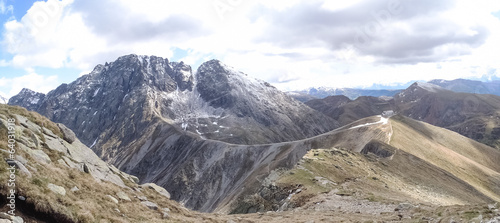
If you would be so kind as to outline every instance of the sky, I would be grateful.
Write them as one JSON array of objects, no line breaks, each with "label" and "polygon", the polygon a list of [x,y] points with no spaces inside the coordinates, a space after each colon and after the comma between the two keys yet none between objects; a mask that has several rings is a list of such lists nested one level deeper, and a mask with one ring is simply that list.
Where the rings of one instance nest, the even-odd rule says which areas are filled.
[{"label": "sky", "polygon": [[500,62],[497,57],[500,50],[500,0],[353,0],[349,1],[299,0],[274,1],[270,0],[186,0],[182,1],[162,0],[52,0],[43,1],[22,0],[0,0],[0,95],[9,98],[24,88],[46,93],[63,83],[69,83],[90,72],[96,65],[114,61],[120,56],[131,54],[160,56],[173,61],[184,61],[195,69],[203,62],[212,59],[217,59],[253,77],[264,80],[285,91],[306,89],[312,87],[322,87],[394,88],[419,80],[470,78],[488,80],[500,76]]}]

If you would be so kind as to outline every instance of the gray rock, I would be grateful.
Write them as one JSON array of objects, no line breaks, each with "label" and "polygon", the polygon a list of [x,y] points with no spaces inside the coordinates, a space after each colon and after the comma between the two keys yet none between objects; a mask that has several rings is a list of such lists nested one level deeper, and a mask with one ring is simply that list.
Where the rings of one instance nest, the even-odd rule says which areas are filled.
[{"label": "gray rock", "polygon": [[28,161],[23,157],[19,155],[17,155],[16,154],[15,159],[20,162],[24,165],[27,165]]},{"label": "gray rock", "polygon": [[138,184],[139,182],[139,178],[135,176],[131,175],[130,176],[131,179],[134,183]]},{"label": "gray rock", "polygon": [[125,193],[121,191],[120,191],[116,193],[116,195],[120,200],[131,201],[130,197]]},{"label": "gray rock", "polygon": [[76,192],[80,190],[77,186],[75,186],[69,190],[72,192]]},{"label": "gray rock", "polygon": [[155,191],[169,199],[170,199],[171,196],[169,192],[165,189],[164,188],[157,185],[153,183],[147,183],[140,186],[144,188],[149,188],[155,190]]},{"label": "gray rock", "polygon": [[33,149],[29,148],[22,144],[18,144],[21,149],[22,149],[30,155],[35,161],[45,164],[49,164],[51,163],[51,159],[50,158],[46,153],[41,150],[37,149]]},{"label": "gray rock", "polygon": [[43,134],[44,134],[52,138],[57,138],[57,136],[50,130],[44,127],[42,127],[42,130]]},{"label": "gray rock", "polygon": [[63,144],[60,142],[63,141],[59,138],[56,138],[46,137],[45,145],[46,143],[46,145],[49,149],[64,153],[68,152],[67,151],[67,147]]},{"label": "gray rock", "polygon": [[6,160],[9,165],[13,165],[17,167],[16,168],[20,170],[20,172],[24,174],[29,178],[33,177],[32,176],[31,172],[20,162],[16,160],[10,160],[8,159]]},{"label": "gray rock", "polygon": [[396,207],[395,211],[406,211],[413,208],[414,206],[412,204],[408,203],[401,203]]},{"label": "gray rock", "polygon": [[41,133],[41,127],[30,121],[25,117],[20,115],[14,114],[16,115],[14,115],[16,119],[22,126],[27,128],[33,132],[36,133]]},{"label": "gray rock", "polygon": [[76,137],[75,133],[65,126],[64,124],[58,123],[57,125],[63,134],[63,139],[69,143],[71,144],[75,141]]},{"label": "gray rock", "polygon": [[12,221],[10,220],[4,219],[0,219],[0,223],[12,223]]},{"label": "gray rock", "polygon": [[147,197],[143,196],[138,196],[137,198],[141,201],[147,201],[148,200]]},{"label": "gray rock", "polygon": [[111,201],[117,204],[119,203],[118,199],[117,199],[114,197],[110,195],[106,195],[105,197]]},{"label": "gray rock", "polygon": [[50,183],[47,185],[48,189],[49,189],[53,192],[62,196],[65,196],[66,195],[66,191],[63,187]]},{"label": "gray rock", "polygon": [[142,201],[141,204],[145,205],[147,207],[152,210],[158,210],[158,205],[155,203],[148,201]]},{"label": "gray rock", "polygon": [[57,161],[59,164],[69,168],[71,167],[62,159],[58,159]]},{"label": "gray rock", "polygon": [[20,216],[15,216],[13,220],[12,219],[12,223],[24,223],[23,217],[22,219]]},{"label": "gray rock", "polygon": [[162,212],[162,218],[165,219],[170,219],[170,213],[166,212]]}]

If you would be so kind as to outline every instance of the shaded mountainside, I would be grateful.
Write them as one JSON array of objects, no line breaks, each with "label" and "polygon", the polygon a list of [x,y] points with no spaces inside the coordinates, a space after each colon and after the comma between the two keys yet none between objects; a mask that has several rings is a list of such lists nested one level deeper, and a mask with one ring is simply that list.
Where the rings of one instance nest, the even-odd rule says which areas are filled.
[{"label": "shaded mountainside", "polygon": [[[124,171],[138,176],[142,182],[156,182],[170,191],[173,198],[186,204],[189,208],[205,211],[212,211],[240,186],[259,164],[269,162],[267,155],[274,151],[254,149],[250,146],[237,146],[228,143],[257,144],[297,140],[317,135],[339,127],[336,121],[291,98],[265,82],[253,79],[214,60],[202,64],[195,75],[191,74],[190,67],[182,63],[171,63],[161,58],[130,55],[118,58],[115,62],[97,66],[92,73],[83,76],[73,83],[61,85],[31,107],[54,121],[63,123],[73,130],[82,141],[96,152],[100,157]],[[23,106],[31,100],[31,94],[21,94],[10,99],[10,103]]]},{"label": "shaded mountainside", "polygon": [[323,99],[317,99],[306,102],[305,104],[312,108],[317,110],[334,119],[338,121],[343,125],[353,122],[362,118],[380,114],[384,111],[393,109],[393,106],[391,105],[391,101],[380,98],[365,96],[358,97],[356,100],[351,100],[345,96],[330,96]]},{"label": "shaded mountainside", "polygon": [[416,83],[394,97],[394,102],[398,112],[406,116],[455,131],[463,135],[494,147],[499,148],[500,132],[500,96],[481,94],[459,93],[450,91],[431,84]]}]

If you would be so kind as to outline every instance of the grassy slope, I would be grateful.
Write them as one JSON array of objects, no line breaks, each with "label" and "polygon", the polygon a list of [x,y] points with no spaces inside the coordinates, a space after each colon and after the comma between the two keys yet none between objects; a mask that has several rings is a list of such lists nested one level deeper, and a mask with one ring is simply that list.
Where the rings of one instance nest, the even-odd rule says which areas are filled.
[{"label": "grassy slope", "polygon": [[401,117],[393,118],[391,122],[394,130],[391,145],[422,159],[429,163],[439,167],[466,182],[482,193],[494,200],[500,201],[500,162],[500,152],[492,148],[465,137],[453,132],[437,127],[410,119]]}]

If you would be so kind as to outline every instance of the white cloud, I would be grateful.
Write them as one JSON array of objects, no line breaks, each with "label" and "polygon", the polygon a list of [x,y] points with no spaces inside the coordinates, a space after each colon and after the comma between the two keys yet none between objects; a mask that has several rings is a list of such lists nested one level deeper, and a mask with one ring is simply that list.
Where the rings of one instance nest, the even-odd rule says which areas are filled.
[{"label": "white cloud", "polygon": [[25,71],[26,71],[24,75],[12,78],[6,78],[4,77],[0,78],[0,88],[4,89],[8,89],[7,92],[1,92],[4,97],[8,98],[13,96],[17,94],[24,88],[28,88],[34,91],[44,93],[48,93],[49,91],[54,89],[60,84],[56,75],[48,76],[41,75],[36,73],[32,68],[26,68]]},{"label": "white cloud", "polygon": [[[191,65],[201,60],[218,59],[253,76],[270,82],[283,89],[292,89],[326,85],[341,87],[369,86],[374,83],[382,84],[401,83],[416,79],[453,78],[483,75],[493,69],[500,70],[495,56],[500,49],[500,20],[490,14],[500,10],[500,2],[496,0],[469,1],[465,0],[452,1],[448,0],[398,1],[404,6],[401,14],[393,13],[390,19],[381,24],[373,14],[388,9],[387,1],[358,0],[340,4],[329,1],[313,0],[309,1],[227,0],[206,1],[202,0],[171,1],[157,0],[110,0],[106,1],[90,0],[49,0],[45,2],[36,2],[22,19],[6,21],[3,46],[13,59],[0,61],[0,66],[61,68],[65,67],[81,69],[83,73],[89,72],[96,65],[130,53],[161,56],[171,59],[174,48],[189,49],[189,54],[181,59]],[[370,47],[362,48],[355,45],[355,37],[359,31],[374,24],[380,24],[369,39]],[[32,77],[41,81],[57,82],[56,76],[46,77],[32,73]],[[216,6],[226,7],[221,11]],[[43,86],[33,86],[39,90]]]},{"label": "white cloud", "polygon": [[5,0],[0,0],[0,14],[6,14],[13,13],[14,8],[13,5],[6,5],[4,1]]}]

